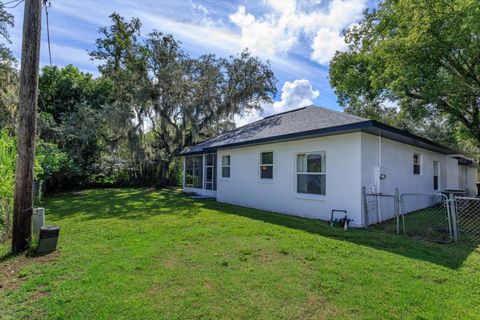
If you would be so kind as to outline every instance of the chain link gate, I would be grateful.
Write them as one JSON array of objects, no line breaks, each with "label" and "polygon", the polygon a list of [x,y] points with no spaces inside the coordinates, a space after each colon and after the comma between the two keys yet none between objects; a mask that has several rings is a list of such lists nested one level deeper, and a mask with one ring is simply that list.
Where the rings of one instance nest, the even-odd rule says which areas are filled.
[{"label": "chain link gate", "polygon": [[362,188],[364,211],[364,219],[363,223],[365,227],[373,224],[374,228],[381,229],[385,232],[399,234],[400,230],[399,227],[400,223],[399,219],[400,215],[399,208],[399,200],[398,189],[396,189],[395,194],[371,193],[367,193],[365,187]]},{"label": "chain link gate", "polygon": [[455,206],[457,219],[457,223],[458,237],[463,241],[472,242],[470,243],[476,244],[480,244],[480,198],[466,197],[455,197]]},{"label": "chain link gate", "polygon": [[[436,194],[406,193],[399,195],[398,187],[395,191],[395,194],[366,193],[365,186],[362,190],[363,194],[364,214],[364,226],[375,224],[374,228],[382,230],[386,232],[406,235],[437,242],[449,242],[457,240],[457,230],[452,227],[456,224],[455,215],[451,214],[453,205],[446,195],[440,193]],[[480,198],[477,206],[480,211]],[[470,217],[464,214],[465,218]],[[480,217],[480,213],[476,217]]]},{"label": "chain link gate", "polygon": [[406,235],[412,236],[431,241],[448,243],[455,239],[452,226],[455,224],[450,213],[450,202],[447,196],[443,194],[431,194],[409,193],[405,193],[400,196],[401,225],[402,233]]}]

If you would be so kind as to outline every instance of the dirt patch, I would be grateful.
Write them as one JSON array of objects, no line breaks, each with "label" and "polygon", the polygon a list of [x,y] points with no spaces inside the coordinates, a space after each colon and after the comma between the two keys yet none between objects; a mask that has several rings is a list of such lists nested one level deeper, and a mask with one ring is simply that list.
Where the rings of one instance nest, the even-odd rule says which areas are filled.
[{"label": "dirt patch", "polygon": [[165,268],[170,269],[174,268],[177,264],[177,263],[176,259],[171,259],[167,260],[164,264]]},{"label": "dirt patch", "polygon": [[60,254],[58,250],[50,254],[41,256],[35,256],[21,255],[12,257],[4,261],[0,262],[0,290],[12,290],[18,288],[21,284],[25,278],[27,278],[30,273],[35,273],[28,268],[34,264],[47,263],[54,261]]},{"label": "dirt patch", "polygon": [[49,295],[50,293],[50,291],[44,286],[40,286],[35,292],[31,294],[29,300],[31,301],[35,301],[40,299],[44,297]]},{"label": "dirt patch", "polygon": [[319,296],[315,295],[310,295],[305,302],[301,309],[299,314],[294,319],[313,319],[318,320],[329,319],[333,317],[337,314],[335,309],[328,305],[324,299]]},{"label": "dirt patch", "polygon": [[267,251],[259,251],[253,254],[253,255],[259,263],[264,264],[268,264],[280,259],[286,255],[282,254],[281,254],[277,252]]}]

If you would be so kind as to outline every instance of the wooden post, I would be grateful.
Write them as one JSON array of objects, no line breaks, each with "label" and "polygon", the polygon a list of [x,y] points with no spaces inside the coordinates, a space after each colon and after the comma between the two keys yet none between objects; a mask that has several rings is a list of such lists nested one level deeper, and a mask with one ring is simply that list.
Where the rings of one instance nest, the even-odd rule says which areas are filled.
[{"label": "wooden post", "polygon": [[35,152],[35,139],[37,104],[39,69],[40,40],[41,26],[41,8],[42,0],[25,0],[24,11],[23,31],[19,96],[17,141],[16,180],[14,202],[12,240],[12,252],[24,251],[28,248],[31,238],[31,219],[33,202],[32,201],[32,190],[33,172]]}]

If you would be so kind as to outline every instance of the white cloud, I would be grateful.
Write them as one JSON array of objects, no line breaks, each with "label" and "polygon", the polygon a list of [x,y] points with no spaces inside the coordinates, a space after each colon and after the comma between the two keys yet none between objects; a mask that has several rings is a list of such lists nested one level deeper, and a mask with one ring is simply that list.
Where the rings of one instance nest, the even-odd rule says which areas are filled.
[{"label": "white cloud", "polygon": [[312,60],[317,62],[320,64],[328,64],[330,60],[334,55],[337,51],[341,51],[346,49],[346,45],[344,41],[344,37],[340,35],[336,32],[330,29],[326,28],[321,28],[316,34],[311,44],[312,51],[310,56]]},{"label": "white cloud", "polygon": [[241,37],[243,47],[247,47],[254,53],[263,57],[272,57],[276,52],[287,51],[297,42],[297,32],[296,28],[291,28],[288,22],[291,18],[283,14],[279,16],[273,15],[264,16],[257,20],[252,14],[246,12],[245,6],[239,6],[237,11],[233,14],[229,16],[230,20],[235,24],[241,28],[242,39]]},{"label": "white cloud", "polygon": [[[277,101],[272,104],[266,104],[262,106],[264,110],[263,114],[269,115],[286,111],[306,106],[313,104],[313,100],[319,96],[320,92],[314,89],[309,81],[305,79],[297,79],[292,82],[288,81],[285,82],[282,88],[281,100]],[[262,119],[262,113],[254,111],[242,117],[236,116],[234,120],[237,126],[238,127]]]},{"label": "white cloud", "polygon": [[180,22],[161,16],[154,14],[149,14],[144,12],[141,14],[144,25],[143,29],[146,33],[155,28],[167,33],[171,33],[177,38],[192,45],[227,54],[233,54],[239,51],[240,45],[240,38],[237,34],[221,28],[208,25],[186,22]]},{"label": "white cloud", "polygon": [[282,91],[281,100],[276,102],[271,106],[270,110],[274,113],[283,112],[292,109],[298,108],[312,104],[314,99],[315,99],[320,95],[319,91],[313,89],[313,88],[309,81],[304,79],[298,79],[292,82],[286,81],[282,87]]},{"label": "white cloud", "polygon": [[332,0],[326,6],[320,1],[315,1],[308,3],[291,0],[278,1],[272,0],[265,0],[266,3],[273,11],[257,17],[247,11],[244,6],[239,6],[236,12],[229,16],[230,20],[240,28],[242,45],[247,47],[255,53],[262,56],[271,57],[280,52],[287,52],[295,46],[303,35],[311,44],[312,50],[311,59],[321,64],[327,64],[336,51],[345,49],[344,39],[341,33],[343,29],[351,25],[361,17],[362,12],[366,7],[366,0]]}]

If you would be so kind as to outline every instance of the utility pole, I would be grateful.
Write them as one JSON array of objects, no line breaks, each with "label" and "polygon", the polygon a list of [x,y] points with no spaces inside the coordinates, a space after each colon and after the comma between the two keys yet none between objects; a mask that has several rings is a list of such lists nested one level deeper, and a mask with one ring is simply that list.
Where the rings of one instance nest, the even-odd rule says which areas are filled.
[{"label": "utility pole", "polygon": [[25,0],[24,9],[23,31],[19,96],[17,141],[16,180],[14,202],[12,242],[12,252],[19,252],[27,249],[31,240],[31,217],[33,210],[32,187],[35,151],[36,121],[38,88],[41,21],[41,10],[42,0]]}]

